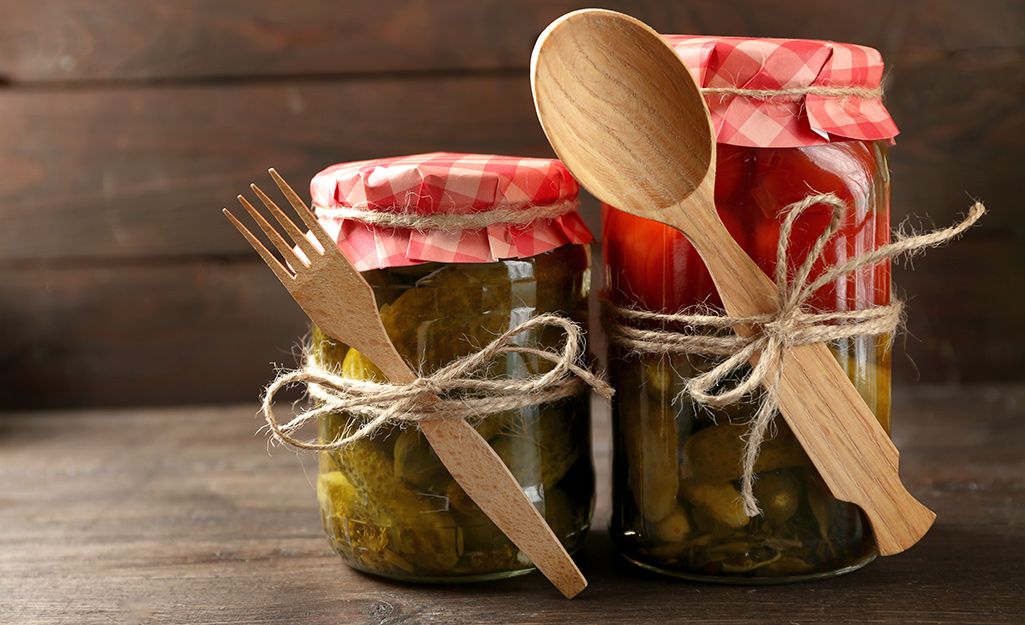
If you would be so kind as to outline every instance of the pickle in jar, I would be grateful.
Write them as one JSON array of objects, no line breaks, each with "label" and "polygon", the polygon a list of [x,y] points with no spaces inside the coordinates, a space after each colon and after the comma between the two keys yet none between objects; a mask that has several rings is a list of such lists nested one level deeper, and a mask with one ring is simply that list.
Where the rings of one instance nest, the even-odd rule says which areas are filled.
[{"label": "pickle in jar", "polygon": [[[331,484],[342,478],[349,487],[330,490],[332,502],[322,502],[326,526],[337,551],[351,563],[366,570],[406,579],[478,578],[509,571],[530,569],[520,553],[454,482],[418,428],[390,426],[337,452],[325,453]],[[520,321],[545,312],[568,311],[585,320],[579,272],[585,271],[590,259],[585,250],[569,247],[526,260],[489,264],[454,265],[430,264],[394,271],[369,272],[368,279],[383,293],[382,320],[399,353],[426,375],[472,352]],[[586,446],[590,437],[586,397],[582,396],[483,416],[473,425],[501,456],[528,493],[536,493],[536,504],[570,550],[578,547],[589,524],[594,483]],[[314,358],[352,379],[384,381],[380,371],[358,351],[333,344],[314,327]],[[522,376],[550,370],[548,360],[511,353],[493,362],[487,376]],[[321,418],[321,440],[334,440],[361,423],[349,415],[339,414]],[[524,345],[557,349],[564,336],[546,329],[519,338]],[[542,282],[533,275],[541,264],[561,278]]]}]

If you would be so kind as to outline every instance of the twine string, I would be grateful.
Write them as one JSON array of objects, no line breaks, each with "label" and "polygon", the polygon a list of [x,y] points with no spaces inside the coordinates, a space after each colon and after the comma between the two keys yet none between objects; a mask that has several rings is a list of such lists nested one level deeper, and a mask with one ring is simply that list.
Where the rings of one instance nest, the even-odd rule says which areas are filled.
[{"label": "twine string", "polygon": [[[533,318],[509,330],[479,350],[453,361],[430,375],[420,375],[408,385],[350,379],[325,368],[308,355],[303,366],[299,369],[281,374],[269,385],[264,395],[262,408],[268,427],[276,439],[298,449],[321,451],[338,450],[371,436],[382,427],[415,423],[430,419],[481,419],[490,414],[563,399],[577,394],[589,387],[608,400],[614,391],[603,379],[579,364],[585,354],[583,330],[573,321],[555,314],[545,314]],[[495,357],[513,353],[538,357],[555,365],[548,372],[521,379],[479,377]],[[363,422],[349,434],[325,443],[299,439],[292,435],[304,425],[321,417],[338,412],[347,412]],[[299,413],[286,423],[279,423],[273,411],[274,395],[283,388],[296,383],[305,383],[316,405]],[[518,335],[543,326],[555,326],[563,331],[565,338],[561,352],[511,345]]]},{"label": "twine string", "polygon": [[856,97],[866,99],[881,99],[884,93],[882,87],[871,88],[854,86],[816,86],[815,85],[780,89],[749,89],[733,87],[706,87],[700,89],[702,93],[717,95],[730,95],[760,99],[771,99],[775,97],[789,97],[811,95],[826,97],[834,97],[845,98]]},{"label": "twine string", "polygon": [[[970,208],[967,217],[954,226],[924,234],[909,236],[898,233],[895,241],[830,268],[813,280],[809,280],[813,268],[842,222],[848,206],[833,193],[811,195],[785,208],[777,252],[776,282],[778,291],[776,311],[739,318],[704,310],[666,314],[617,307],[606,299],[606,331],[611,342],[642,354],[705,354],[725,357],[719,364],[687,381],[683,392],[699,403],[715,406],[734,404],[764,387],[764,394],[744,436],[743,466],[741,495],[746,515],[753,516],[761,514],[753,493],[754,467],[763,441],[778,411],[778,393],[784,355],[795,346],[836,341],[861,336],[892,334],[900,324],[903,304],[899,301],[862,310],[835,312],[807,312],[805,308],[813,294],[820,288],[856,270],[895,257],[912,254],[950,241],[972,226],[986,211],[979,201]],[[793,276],[788,280],[787,272],[790,234],[799,215],[817,203],[832,207],[832,219]],[[754,358],[754,364],[745,376],[731,386],[715,390]],[[628,322],[659,322],[662,329],[654,330],[631,327]],[[726,333],[736,327],[746,327],[754,331],[748,336]],[[685,330],[673,331],[665,328],[684,324]]]},{"label": "twine string", "polygon": [[525,204],[521,206],[513,206],[465,214],[440,214],[424,215],[406,212],[390,212],[374,210],[374,204],[367,202],[358,203],[348,207],[326,207],[314,204],[314,212],[321,218],[353,220],[372,225],[386,227],[411,229],[419,231],[440,230],[450,231],[479,229],[498,224],[525,225],[540,219],[554,219],[575,211],[579,205],[579,199],[571,199],[544,205]]}]

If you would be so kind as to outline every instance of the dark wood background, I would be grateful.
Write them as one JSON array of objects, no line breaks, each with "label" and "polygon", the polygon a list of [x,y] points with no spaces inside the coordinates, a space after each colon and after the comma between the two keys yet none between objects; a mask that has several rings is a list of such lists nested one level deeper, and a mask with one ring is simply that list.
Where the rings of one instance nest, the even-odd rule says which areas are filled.
[{"label": "dark wood background", "polygon": [[[318,170],[336,162],[439,150],[550,156],[531,104],[527,67],[534,40],[551,20],[586,3],[515,0],[379,0],[375,2],[241,0],[4,0],[0,4],[0,410],[112,405],[253,401],[278,364],[294,365],[293,348],[307,329],[302,312],[219,212],[252,182],[271,184],[264,171],[272,165],[299,188]],[[908,330],[894,359],[897,384],[1020,381],[1025,371],[1025,230],[1020,185],[1025,173],[1025,3],[1017,0],[667,1],[605,2],[603,6],[633,14],[662,32],[831,39],[875,46],[888,62],[887,103],[902,133],[892,153],[894,218],[922,227],[949,224],[977,197],[985,201],[991,213],[963,239],[895,272],[896,285],[909,301]],[[587,220],[597,228],[596,204],[586,202]]]}]

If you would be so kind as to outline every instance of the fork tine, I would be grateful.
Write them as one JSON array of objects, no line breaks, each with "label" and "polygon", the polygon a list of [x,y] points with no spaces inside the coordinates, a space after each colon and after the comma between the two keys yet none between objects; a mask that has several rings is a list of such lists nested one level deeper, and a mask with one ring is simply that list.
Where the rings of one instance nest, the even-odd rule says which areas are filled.
[{"label": "fork tine", "polygon": [[305,235],[298,228],[290,218],[255,184],[250,184],[251,187],[263,203],[286,231],[295,243],[310,260],[321,253]]},{"label": "fork tine", "polygon": [[264,232],[282,256],[286,262],[293,265],[297,270],[299,266],[308,266],[308,262],[299,256],[287,242],[253,206],[243,196],[239,194],[238,199],[243,206]]},{"label": "fork tine", "polygon": [[330,237],[321,225],[316,217],[301,198],[300,198],[286,181],[277,173],[274,168],[267,170],[281,191],[324,248],[325,251],[337,247],[337,242]]},{"label": "fork tine", "polygon": [[259,241],[232,213],[225,208],[223,211],[227,217],[247,240],[254,249],[263,259],[269,267],[286,286],[294,279],[293,275]]}]

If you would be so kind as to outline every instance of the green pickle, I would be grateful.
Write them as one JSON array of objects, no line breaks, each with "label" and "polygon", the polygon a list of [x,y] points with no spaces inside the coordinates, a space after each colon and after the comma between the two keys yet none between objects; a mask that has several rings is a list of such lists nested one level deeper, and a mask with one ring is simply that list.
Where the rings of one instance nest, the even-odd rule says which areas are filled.
[{"label": "green pickle", "polygon": [[[752,405],[733,406],[726,410],[707,409],[677,398],[683,380],[694,371],[686,358],[620,354],[610,362],[611,374],[619,388],[638,388],[637,393],[619,393],[614,397],[616,456],[613,537],[624,554],[638,565],[685,578],[750,583],[811,579],[863,564],[876,554],[870,530],[857,507],[834,499],[781,416],[775,419],[772,432],[763,443],[755,468],[754,494],[763,514],[748,518],[741,503],[742,452]],[[888,431],[889,405],[889,350],[887,337],[858,337],[832,351],[852,376],[859,391]],[[668,368],[673,376],[658,375]],[[847,359],[857,353],[857,363]]]},{"label": "green pickle", "polygon": [[[498,578],[528,572],[534,567],[457,485],[416,426],[388,427],[341,450],[321,453],[318,495],[323,521],[333,548],[354,568],[393,578],[416,581],[462,581]],[[530,258],[483,263],[434,263],[370,271],[363,274],[375,291],[384,325],[397,349],[415,370],[428,374],[492,341],[498,335],[538,314],[556,312],[586,324],[591,254],[585,246],[569,245]],[[570,553],[578,549],[590,525],[594,494],[594,477],[590,448],[589,400],[586,392],[574,397],[485,416],[473,425],[498,453]],[[313,358],[351,379],[384,380],[379,370],[357,351],[338,344],[313,327],[312,337]],[[530,355],[506,354],[489,367],[487,376],[520,378],[550,370],[550,362]],[[361,422],[348,414],[333,414],[321,419],[319,437],[324,443],[350,432]],[[558,350],[564,339],[562,332],[543,329],[522,334],[517,344]]]}]

